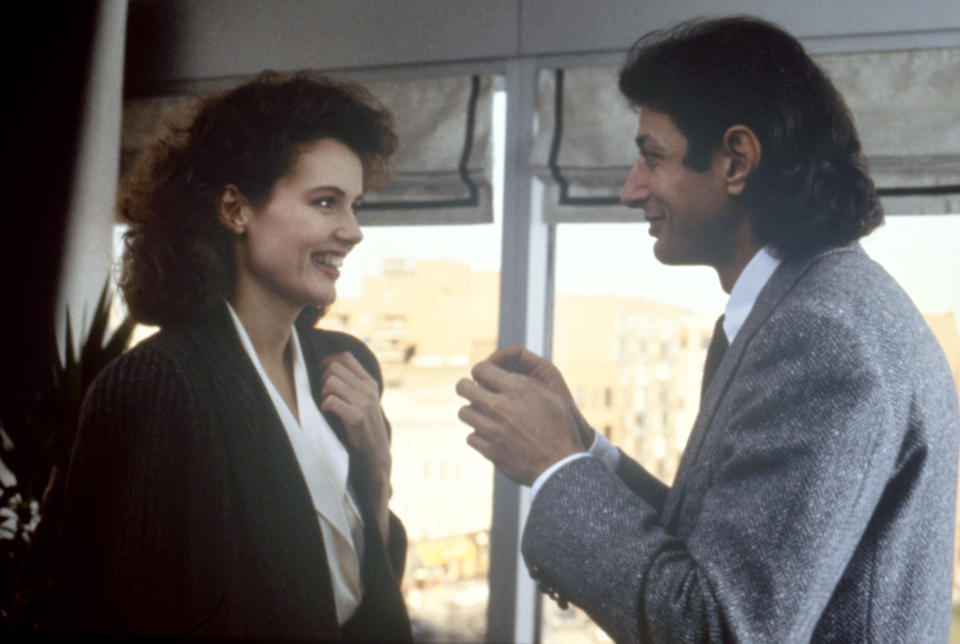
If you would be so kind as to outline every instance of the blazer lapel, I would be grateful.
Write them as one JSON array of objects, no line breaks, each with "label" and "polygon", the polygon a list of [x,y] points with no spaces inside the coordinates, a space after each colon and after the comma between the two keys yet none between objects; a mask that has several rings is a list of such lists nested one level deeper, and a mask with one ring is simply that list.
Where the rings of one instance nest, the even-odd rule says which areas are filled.
[{"label": "blazer lapel", "polygon": [[[357,501],[364,526],[364,553],[361,567],[365,590],[364,599],[357,612],[344,627],[345,639],[354,639],[390,641],[410,639],[410,628],[403,598],[399,590],[399,583],[383,542],[363,471],[364,465],[359,455],[346,439],[344,427],[339,418],[332,414],[323,414],[350,456],[349,479]],[[350,350],[350,346],[341,342],[341,338],[334,334],[310,329],[298,330],[315,401],[320,408],[322,383],[317,365],[325,356]],[[377,372],[372,374],[382,392],[381,375]],[[363,357],[354,354],[368,370]],[[391,428],[387,420],[388,434]]]},{"label": "blazer lapel", "polygon": [[[333,342],[334,337],[320,332],[302,332],[298,330],[301,345],[307,365],[307,370],[313,397],[318,410],[321,406],[322,398],[321,392],[322,388],[321,374],[318,365],[325,357],[348,349]],[[348,480],[358,496],[362,519],[365,525],[369,524],[373,516],[373,512],[362,474],[362,463],[359,456],[347,439],[342,421],[334,414],[320,410],[322,414],[349,455],[349,469]]]},{"label": "blazer lapel", "polygon": [[330,578],[322,536],[307,486],[283,425],[259,376],[241,344],[225,305],[193,330],[195,340],[209,357],[209,368],[220,382],[210,389],[217,400],[209,406],[212,423],[217,424],[230,482],[228,488],[237,492],[231,502],[245,505],[244,515],[250,518],[247,527],[264,562],[275,579],[288,580],[291,592],[296,588],[312,611],[324,612],[326,623],[336,624]]},{"label": "blazer lapel", "polygon": [[793,262],[785,261],[780,264],[761,291],[750,313],[723,357],[701,402],[701,406],[680,462],[675,480],[664,506],[662,518],[664,525],[675,528],[678,508],[684,495],[687,475],[698,461],[706,437],[714,422],[714,418],[728,388],[737,371],[745,350],[753,337],[810,266],[825,255],[837,252],[859,252],[859,244],[847,247],[832,249],[808,259]]}]

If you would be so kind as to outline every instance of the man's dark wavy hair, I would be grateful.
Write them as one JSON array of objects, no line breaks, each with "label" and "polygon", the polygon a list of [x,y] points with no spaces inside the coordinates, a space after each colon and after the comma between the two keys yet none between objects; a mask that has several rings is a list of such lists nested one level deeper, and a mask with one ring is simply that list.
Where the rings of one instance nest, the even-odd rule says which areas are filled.
[{"label": "man's dark wavy hair", "polygon": [[644,36],[634,44],[619,77],[620,90],[634,106],[648,107],[669,115],[688,141],[686,165],[701,172],[706,169],[726,130],[737,123],[751,127],[762,145],[762,159],[749,178],[740,199],[749,211],[754,235],[761,244],[771,247],[780,257],[806,256],[826,248],[844,245],[870,232],[883,221],[882,208],[869,175],[850,113],[836,88],[793,37],[773,25],[752,17],[737,17],[706,21],[696,20]]},{"label": "man's dark wavy hair", "polygon": [[210,310],[232,292],[234,279],[233,236],[219,221],[218,204],[226,184],[233,184],[256,206],[267,200],[276,181],[294,165],[302,145],[328,137],[344,142],[362,161],[365,190],[387,181],[387,164],[397,145],[391,114],[363,87],[304,72],[288,75],[265,71],[259,77],[230,91],[202,100],[189,123],[180,127],[170,122],[167,132],[144,153],[122,183],[117,206],[120,218],[131,226],[126,234],[121,287],[132,318],[140,322],[164,326],[190,321]]}]

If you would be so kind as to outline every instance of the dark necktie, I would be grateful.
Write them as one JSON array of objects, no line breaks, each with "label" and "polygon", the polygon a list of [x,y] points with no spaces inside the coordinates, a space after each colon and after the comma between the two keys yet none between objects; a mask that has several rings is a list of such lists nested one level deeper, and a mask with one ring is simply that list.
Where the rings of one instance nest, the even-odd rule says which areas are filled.
[{"label": "dark necktie", "polygon": [[722,315],[717,319],[711,341],[708,347],[703,376],[701,394],[702,399],[729,345],[727,338],[722,326],[725,317]]}]

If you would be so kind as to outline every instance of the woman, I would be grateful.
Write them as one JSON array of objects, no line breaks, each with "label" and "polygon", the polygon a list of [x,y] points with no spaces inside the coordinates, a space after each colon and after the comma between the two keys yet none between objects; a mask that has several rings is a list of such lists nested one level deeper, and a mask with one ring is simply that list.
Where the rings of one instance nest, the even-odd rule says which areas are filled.
[{"label": "woman", "polygon": [[58,542],[54,624],[59,631],[141,636],[183,636],[241,638],[410,640],[410,625],[399,589],[407,543],[401,523],[388,511],[390,460],[387,423],[380,408],[381,374],[374,355],[354,337],[311,328],[319,313],[332,303],[343,257],[363,238],[354,213],[365,189],[384,178],[386,163],[396,146],[391,117],[364,89],[305,74],[287,77],[266,73],[254,81],[205,102],[190,125],[155,144],[125,182],[119,201],[119,213],[129,224],[121,285],[132,317],[162,330],[115,361],[97,378],[85,401],[70,469]]}]

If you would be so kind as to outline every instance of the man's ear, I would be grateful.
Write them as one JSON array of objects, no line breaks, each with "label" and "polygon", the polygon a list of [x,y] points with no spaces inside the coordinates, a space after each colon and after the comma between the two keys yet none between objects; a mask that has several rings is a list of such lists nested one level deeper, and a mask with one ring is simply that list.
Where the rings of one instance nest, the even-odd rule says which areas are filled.
[{"label": "man's ear", "polygon": [[236,186],[232,184],[227,184],[224,188],[218,204],[218,216],[222,224],[229,230],[237,235],[245,234],[248,214],[247,201]]},{"label": "man's ear", "polygon": [[723,138],[723,148],[727,161],[725,177],[728,192],[732,195],[739,195],[743,192],[747,179],[760,162],[762,155],[762,147],[758,138],[752,129],[745,125],[739,124],[728,127]]}]

